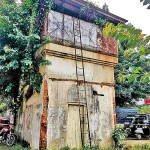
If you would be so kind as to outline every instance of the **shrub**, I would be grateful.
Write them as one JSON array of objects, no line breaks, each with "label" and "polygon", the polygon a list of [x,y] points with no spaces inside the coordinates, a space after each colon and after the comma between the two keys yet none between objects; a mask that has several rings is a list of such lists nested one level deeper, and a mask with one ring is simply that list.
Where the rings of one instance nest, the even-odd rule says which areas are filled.
[{"label": "shrub", "polygon": [[65,146],[65,147],[60,148],[60,150],[70,150],[70,147],[69,146]]},{"label": "shrub", "polygon": [[119,126],[116,128],[115,129],[112,135],[112,138],[115,145],[115,147],[122,147],[123,145],[121,143],[122,140],[126,138],[125,137],[128,135],[128,131],[123,128],[124,127]]}]

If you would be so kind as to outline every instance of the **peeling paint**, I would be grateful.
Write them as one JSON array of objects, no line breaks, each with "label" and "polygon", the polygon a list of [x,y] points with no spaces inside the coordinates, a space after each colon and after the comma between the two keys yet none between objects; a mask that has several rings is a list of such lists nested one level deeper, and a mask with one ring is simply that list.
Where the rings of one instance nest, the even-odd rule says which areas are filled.
[{"label": "peeling paint", "polygon": [[[44,25],[42,33],[43,33],[43,36],[50,36],[53,43],[62,44],[68,46],[72,46],[74,42],[73,35],[73,18],[75,21],[76,27],[75,25],[76,30],[75,31],[79,29],[79,26],[78,19],[71,16],[54,11],[50,11]],[[97,25],[81,20],[80,21],[80,25],[82,40],[82,44],[84,48],[89,49],[92,51],[100,52],[101,53],[113,55],[117,56],[118,51],[117,42],[117,41],[110,37],[103,37],[99,31],[99,27]],[[80,37],[76,38],[76,44],[77,48],[80,44],[79,43],[79,38]],[[80,33],[76,33],[74,34],[78,34]]]}]

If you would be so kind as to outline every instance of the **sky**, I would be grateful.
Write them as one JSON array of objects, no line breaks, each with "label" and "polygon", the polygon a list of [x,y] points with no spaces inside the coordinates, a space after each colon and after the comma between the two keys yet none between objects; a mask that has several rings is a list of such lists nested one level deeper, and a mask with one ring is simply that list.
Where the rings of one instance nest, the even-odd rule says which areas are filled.
[{"label": "sky", "polygon": [[130,23],[137,28],[138,28],[142,29],[143,33],[143,34],[147,34],[150,35],[150,9],[146,9],[146,6],[143,6],[141,2],[140,4],[140,0],[91,0],[89,1],[96,2],[101,8],[104,3],[106,3],[109,7],[109,11],[114,14],[125,19]]}]

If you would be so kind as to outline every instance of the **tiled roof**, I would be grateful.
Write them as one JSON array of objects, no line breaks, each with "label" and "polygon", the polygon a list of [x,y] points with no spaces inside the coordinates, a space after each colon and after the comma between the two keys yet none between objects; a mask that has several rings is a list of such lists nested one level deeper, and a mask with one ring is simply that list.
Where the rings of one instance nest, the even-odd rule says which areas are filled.
[{"label": "tiled roof", "polygon": [[[84,19],[88,17],[82,15],[81,17],[80,12],[81,8],[82,8],[87,5],[87,2],[86,2],[82,0],[53,0],[54,4],[53,10],[67,14],[75,17],[80,18],[84,20],[86,20]],[[114,23],[115,24],[122,23],[126,23],[127,21],[127,20],[120,17],[109,12],[107,12],[102,9],[101,9],[98,7],[91,5],[90,6],[90,10],[97,15],[94,15],[105,19],[106,19],[110,22]],[[95,18],[94,18],[89,21],[91,22],[95,22]]]}]

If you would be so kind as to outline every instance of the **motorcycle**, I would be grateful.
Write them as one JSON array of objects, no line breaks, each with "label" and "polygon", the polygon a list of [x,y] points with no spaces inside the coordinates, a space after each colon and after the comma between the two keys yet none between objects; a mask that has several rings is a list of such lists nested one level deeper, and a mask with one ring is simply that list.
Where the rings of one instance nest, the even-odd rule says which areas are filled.
[{"label": "motorcycle", "polygon": [[4,118],[0,118],[0,128],[1,126],[0,135],[0,142],[6,143],[6,145],[11,146],[15,144],[16,140],[16,135],[14,133],[14,129],[13,125],[9,124],[9,120],[5,118],[4,120]]}]

